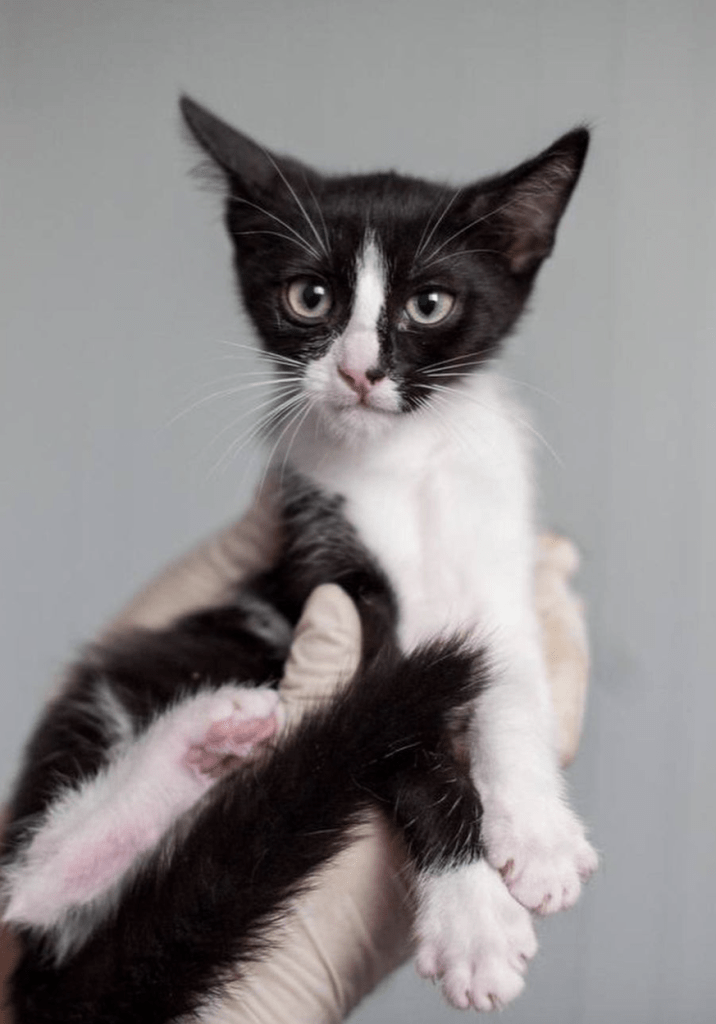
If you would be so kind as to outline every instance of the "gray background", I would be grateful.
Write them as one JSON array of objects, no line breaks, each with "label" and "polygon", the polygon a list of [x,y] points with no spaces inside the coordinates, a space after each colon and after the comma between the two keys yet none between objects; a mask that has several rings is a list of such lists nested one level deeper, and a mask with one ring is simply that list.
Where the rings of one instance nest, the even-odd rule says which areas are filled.
[{"label": "gray background", "polygon": [[[241,510],[256,469],[241,458],[212,473],[234,432],[212,440],[239,412],[245,396],[208,400],[170,425],[173,415],[218,389],[210,382],[242,365],[217,358],[235,352],[221,341],[248,341],[235,307],[217,197],[202,194],[187,174],[195,159],[181,142],[174,103],[183,87],[267,144],[333,169],[397,168],[463,180],[510,165],[584,118],[595,127],[593,151],[531,314],[513,345],[508,363],[561,465],[544,449],[540,460],[545,520],[571,533],[585,553],[581,584],[590,606],[594,659],[590,714],[572,788],[604,854],[604,866],[577,910],[541,926],[542,949],[524,997],[500,1019],[510,1023],[702,1024],[716,1017],[712,966],[716,949],[714,686],[716,477],[713,472],[716,299],[716,6],[711,2],[383,2],[164,0],[5,0],[0,17],[2,131],[1,552],[2,594],[1,773],[5,785],[49,683],[77,642],[92,634],[159,565]],[[360,1010],[355,1021],[445,1022],[459,1018],[408,966]]]}]

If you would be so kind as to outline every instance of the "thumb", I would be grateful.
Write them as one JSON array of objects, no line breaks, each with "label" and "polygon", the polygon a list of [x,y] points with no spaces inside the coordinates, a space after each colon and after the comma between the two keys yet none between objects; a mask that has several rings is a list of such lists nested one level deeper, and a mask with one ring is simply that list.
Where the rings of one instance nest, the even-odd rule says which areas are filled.
[{"label": "thumb", "polygon": [[340,686],[352,677],[358,666],[361,650],[361,627],[357,609],[346,593],[336,584],[325,584],[316,588],[309,597],[295,631],[294,638],[279,691],[283,702],[288,725],[295,723],[304,712],[319,706]]}]

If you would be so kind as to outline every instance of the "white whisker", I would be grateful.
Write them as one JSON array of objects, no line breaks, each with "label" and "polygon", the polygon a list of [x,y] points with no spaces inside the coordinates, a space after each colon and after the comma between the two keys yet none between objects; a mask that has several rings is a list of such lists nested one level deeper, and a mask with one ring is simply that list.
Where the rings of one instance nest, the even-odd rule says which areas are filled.
[{"label": "white whisker", "polygon": [[[218,468],[229,461],[240,453],[260,435],[270,429],[274,429],[282,422],[283,418],[291,414],[296,405],[301,403],[306,397],[302,394],[295,394],[264,414],[243,433],[230,444],[222,455],[211,467],[210,473],[214,473]],[[211,447],[220,437],[244,418],[242,414],[218,434],[207,447]]]},{"label": "white whisker", "polygon": [[[532,434],[544,447],[550,454],[560,468],[564,468],[564,462],[542,434],[527,421],[511,412],[491,406],[481,401],[474,396],[462,391],[462,396],[474,404],[496,415],[501,416],[518,425]],[[420,386],[433,390],[437,393],[442,392],[449,395],[454,395],[454,389],[438,384],[428,384]]]},{"label": "white whisker", "polygon": [[[258,490],[262,490],[268,473],[272,466],[273,460],[283,438],[287,432],[300,416],[303,421],[301,403],[296,411],[292,413],[283,427],[269,453],[261,479]],[[301,394],[300,399],[304,403],[310,408],[313,403],[305,394]]]},{"label": "white whisker", "polygon": [[328,230],[321,206],[316,197],[305,175],[303,176],[304,183],[311,197],[318,212],[321,222],[323,230],[323,236],[325,244],[324,251],[327,255],[330,246]]},{"label": "white whisker", "polygon": [[425,233],[430,223],[430,219],[427,221],[419,242],[413,261],[415,263],[429,243],[438,227],[461,192],[463,188],[459,187],[451,196],[442,211],[430,230],[429,234],[425,238]]},{"label": "white whisker", "polygon": [[505,209],[515,204],[516,199],[511,199],[470,222],[455,232],[434,249],[429,258],[430,260],[434,260],[438,253],[444,249],[448,244],[465,232],[471,229]]},{"label": "white whisker", "polygon": [[242,197],[232,194],[229,200],[241,203],[255,209],[278,223],[304,244],[305,248],[310,251],[317,260],[320,259],[320,253],[294,228],[275,214],[265,208]]},{"label": "white whisker", "polygon": [[292,434],[288,444],[282,461],[280,473],[280,479],[282,482],[291,448],[304,422],[316,403],[317,399],[313,398],[308,403],[305,411],[299,420]]},{"label": "white whisker", "polygon": [[[231,381],[237,381],[236,390],[247,391],[262,387],[271,387],[277,384],[294,383],[302,383],[303,377],[298,375],[275,376],[265,372],[248,372],[241,371],[196,384],[185,396],[187,401],[200,390],[209,387],[214,387],[222,383],[227,384]],[[262,378],[258,380],[246,380],[247,377],[258,377]]]},{"label": "white whisker", "polygon": [[297,358],[271,352],[267,352],[257,348],[253,345],[247,345],[232,341],[220,339],[219,344],[226,345],[240,350],[249,352],[263,360],[291,365],[296,367],[305,368],[305,362]]},{"label": "white whisker", "polygon": [[429,375],[436,371],[444,369],[458,369],[463,366],[469,367],[482,365],[488,363],[491,357],[485,357],[477,356],[473,353],[465,353],[460,355],[430,364],[425,369],[421,371],[424,375]]},{"label": "white whisker", "polygon": [[[256,386],[267,386],[267,383],[261,382],[250,382],[246,384],[242,383],[217,391],[213,392],[198,399],[177,413],[165,424],[164,428],[167,429],[186,416],[193,411],[212,401],[227,397],[233,397],[239,395]],[[293,386],[293,382],[281,384],[281,388],[285,390]]]},{"label": "white whisker", "polygon": [[245,230],[232,233],[237,236],[259,235],[270,235],[281,238],[299,246],[315,258],[319,258],[315,249],[299,237],[293,237],[284,233],[265,229]]},{"label": "white whisker", "polygon": [[464,255],[486,253],[501,256],[505,255],[503,251],[487,248],[478,248],[474,249],[462,249],[447,253],[442,256],[435,257],[422,264],[422,269],[426,269],[435,264],[448,260],[454,259],[460,256]]},{"label": "white whisker", "polygon": [[327,251],[324,243],[314,223],[308,214],[298,195],[279,165],[270,152],[262,148],[264,153],[280,176],[293,198],[315,236],[321,249],[327,256]]},{"label": "white whisker", "polygon": [[[216,443],[219,439],[238,424],[250,417],[254,417],[264,409],[269,408],[269,412],[263,413],[255,423],[249,424],[249,432],[253,438],[255,427],[258,434],[264,422],[270,420],[286,404],[292,401],[294,393],[274,394],[269,399],[244,411],[218,432],[202,450],[202,454],[206,454]],[[277,402],[280,403],[277,409]],[[243,438],[244,434],[239,436]]]}]

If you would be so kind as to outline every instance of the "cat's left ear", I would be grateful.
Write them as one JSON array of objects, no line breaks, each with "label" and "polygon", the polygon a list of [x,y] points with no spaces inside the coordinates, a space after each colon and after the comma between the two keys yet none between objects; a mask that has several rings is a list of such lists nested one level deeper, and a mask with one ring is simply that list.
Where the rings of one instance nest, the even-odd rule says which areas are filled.
[{"label": "cat's left ear", "polygon": [[579,178],[589,145],[589,131],[581,127],[564,135],[536,157],[479,187],[473,209],[474,214],[492,222],[490,226],[498,232],[497,244],[508,260],[513,273],[517,275],[533,274],[553,248],[557,227]]},{"label": "cat's left ear", "polygon": [[275,189],[277,179],[284,178],[287,171],[308,173],[308,169],[295,160],[277,156],[225,122],[185,94],[180,99],[180,109],[186,124],[193,138],[229,181],[233,195],[241,194],[244,198],[255,201],[262,200]]}]

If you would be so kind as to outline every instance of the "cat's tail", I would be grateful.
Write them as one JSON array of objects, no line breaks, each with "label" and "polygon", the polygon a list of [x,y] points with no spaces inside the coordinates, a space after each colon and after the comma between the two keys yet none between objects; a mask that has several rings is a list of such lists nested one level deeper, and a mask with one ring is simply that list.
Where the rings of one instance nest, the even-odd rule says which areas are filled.
[{"label": "cat's tail", "polygon": [[42,941],[21,963],[13,983],[18,1024],[91,1020],[97,1024],[161,1024],[198,1009],[249,961],[270,950],[272,924],[284,914],[288,903],[311,879],[314,873],[350,841],[352,827],[360,823],[367,806],[378,800],[393,815],[396,779],[408,777],[421,758],[431,758],[431,779],[451,750],[446,734],[486,680],[485,656],[454,639],[431,643],[407,657],[387,649],[360,671],[326,708],[308,714],[261,767],[248,767],[220,781],[201,805],[173,831],[124,888],[115,906],[78,950],[59,964],[45,955]]}]

